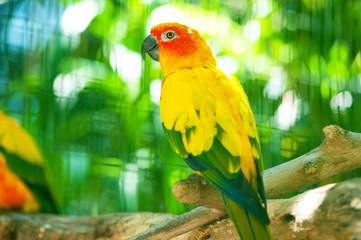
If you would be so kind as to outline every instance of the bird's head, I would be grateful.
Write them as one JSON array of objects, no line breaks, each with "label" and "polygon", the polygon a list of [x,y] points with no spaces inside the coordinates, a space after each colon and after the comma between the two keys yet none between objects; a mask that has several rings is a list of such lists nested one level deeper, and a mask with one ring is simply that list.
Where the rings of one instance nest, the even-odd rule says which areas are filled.
[{"label": "bird's head", "polygon": [[144,41],[142,47],[142,55],[145,60],[147,52],[152,59],[160,62],[163,72],[166,76],[175,71],[180,69],[202,67],[216,67],[216,61],[209,47],[197,31],[179,23],[165,23],[154,26],[151,30],[150,34]]}]

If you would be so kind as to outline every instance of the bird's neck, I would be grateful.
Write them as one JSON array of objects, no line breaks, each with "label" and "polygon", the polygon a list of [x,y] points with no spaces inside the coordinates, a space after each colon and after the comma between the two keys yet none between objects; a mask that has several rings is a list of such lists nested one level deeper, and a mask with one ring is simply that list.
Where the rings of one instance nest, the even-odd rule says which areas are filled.
[{"label": "bird's neck", "polygon": [[217,64],[216,60],[207,44],[204,48],[200,49],[194,53],[190,55],[183,54],[179,54],[175,56],[172,52],[163,51],[159,50],[159,59],[162,70],[165,75],[166,76],[176,71],[181,69],[202,68],[216,68]]}]

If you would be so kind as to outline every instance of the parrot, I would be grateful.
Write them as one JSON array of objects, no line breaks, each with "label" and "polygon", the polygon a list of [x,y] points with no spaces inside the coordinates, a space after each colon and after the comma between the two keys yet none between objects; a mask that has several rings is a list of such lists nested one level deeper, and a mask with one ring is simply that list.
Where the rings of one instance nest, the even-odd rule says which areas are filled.
[{"label": "parrot", "polygon": [[154,60],[159,62],[165,77],[162,82],[159,106],[161,123],[167,139],[174,151],[183,158],[189,167],[197,174],[220,191],[229,216],[233,222],[240,238],[246,240],[262,240],[273,239],[269,226],[270,222],[267,212],[266,198],[262,176],[263,168],[261,149],[255,121],[247,96],[239,80],[234,75],[227,75],[217,68],[217,62],[210,48],[197,30],[175,22],[159,24],[151,28],[150,35],[142,42],[141,53],[144,60],[147,54]]},{"label": "parrot", "polygon": [[20,210],[26,213],[35,212],[39,211],[40,207],[38,202],[34,196],[31,191],[20,178],[15,175],[8,167],[6,163],[5,158],[0,151],[0,209],[11,209]]},{"label": "parrot", "polygon": [[6,208],[20,210],[27,213],[32,212],[37,212],[41,211],[51,213],[58,213],[57,205],[51,192],[43,155],[32,137],[18,124],[16,120],[0,111],[0,208]]}]

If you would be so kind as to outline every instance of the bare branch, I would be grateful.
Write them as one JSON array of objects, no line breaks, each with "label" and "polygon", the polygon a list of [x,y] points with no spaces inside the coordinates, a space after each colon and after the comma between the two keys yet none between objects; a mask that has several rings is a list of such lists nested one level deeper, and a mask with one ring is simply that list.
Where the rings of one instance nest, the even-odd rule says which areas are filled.
[{"label": "bare branch", "polygon": [[361,167],[361,134],[347,131],[335,125],[330,125],[323,129],[326,138],[322,144],[310,152],[303,155],[293,160],[264,171],[264,181],[267,198],[272,199],[277,198],[336,175]]},{"label": "bare branch", "polygon": [[0,216],[0,239],[26,240],[41,239],[45,239],[58,240],[62,239],[71,240],[90,240],[94,239],[101,240],[117,240],[124,239],[138,233],[146,230],[155,224],[158,224],[174,218],[175,215],[163,213],[126,213],[110,214],[93,217],[83,217],[61,216],[50,214],[33,214],[11,213],[2,213]]},{"label": "bare branch", "polygon": [[[281,197],[310,185],[339,174],[361,167],[361,134],[346,131],[337,126],[332,125],[324,128],[326,138],[322,144],[310,152],[299,157],[293,160],[264,171],[264,179],[265,189],[267,197],[272,199]],[[173,186],[173,193],[176,199],[181,202],[214,208],[221,210],[225,209],[223,203],[222,198],[218,190],[212,186],[208,185],[204,185],[202,181],[193,178],[179,181]]]},{"label": "bare branch", "polygon": [[[176,218],[170,214],[140,213],[124,213],[105,215],[94,217],[83,217],[61,216],[46,214],[35,214],[5,213],[0,216],[0,239],[28,240],[35,239],[45,239],[90,240],[94,239],[101,240],[121,240],[140,232],[143,232],[128,239],[163,239],[182,240],[204,239],[223,240],[240,240],[232,223],[227,217],[218,221],[213,221],[226,213],[202,207],[200,207]],[[329,239],[333,240],[340,239],[361,239],[361,179],[354,179],[336,184],[332,184],[308,191],[289,199],[273,200],[268,201],[268,211],[271,221],[271,229],[275,239],[284,240],[294,240],[309,239],[318,240]],[[194,227],[193,224],[200,227],[181,235],[179,233]],[[203,225],[208,222],[212,223]]]},{"label": "bare branch", "polygon": [[[306,239],[319,240],[329,239],[332,240],[342,239],[346,240],[357,239],[361,239],[361,179],[355,179],[336,184],[331,184],[315,189],[307,191],[290,199],[276,200],[270,200],[268,203],[268,213],[271,220],[271,230],[274,238],[280,240],[302,240]],[[240,240],[231,220],[227,218],[209,225],[198,228],[185,234],[189,239]]]},{"label": "bare branch", "polygon": [[170,239],[177,236],[194,229],[195,228],[206,224],[223,216],[225,213],[217,210],[204,207],[199,207],[182,215],[178,216],[173,219],[168,221],[161,224],[155,225],[146,231],[127,239],[128,240],[137,240],[144,239],[151,240]]}]

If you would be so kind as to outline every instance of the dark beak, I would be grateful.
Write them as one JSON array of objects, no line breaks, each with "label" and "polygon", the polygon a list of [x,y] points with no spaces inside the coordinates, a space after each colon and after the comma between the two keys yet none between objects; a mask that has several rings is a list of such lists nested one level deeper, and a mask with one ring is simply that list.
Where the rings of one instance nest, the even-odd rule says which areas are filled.
[{"label": "dark beak", "polygon": [[145,60],[146,56],[146,53],[148,53],[151,58],[156,61],[159,61],[159,54],[158,50],[159,46],[157,41],[155,37],[151,35],[149,35],[144,41],[141,48],[141,53],[144,60]]}]

